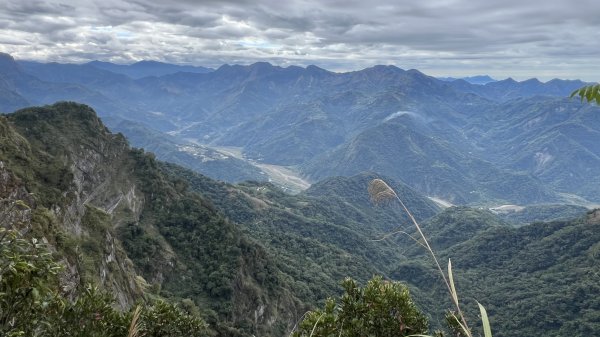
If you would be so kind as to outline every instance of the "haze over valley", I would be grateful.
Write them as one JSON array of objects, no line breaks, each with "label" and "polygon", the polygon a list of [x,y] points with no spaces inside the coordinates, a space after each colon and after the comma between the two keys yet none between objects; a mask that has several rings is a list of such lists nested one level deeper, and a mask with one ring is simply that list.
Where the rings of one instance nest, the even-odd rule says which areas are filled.
[{"label": "haze over valley", "polygon": [[[5,110],[65,100],[77,101],[94,107],[112,130],[124,133],[133,145],[156,153],[158,158],[180,164],[214,178],[232,182],[248,180],[267,181],[284,184],[283,175],[297,174],[287,188],[297,192],[324,178],[366,172],[376,172],[404,182],[421,193],[455,204],[479,204],[491,207],[506,204],[573,203],[590,206],[598,203],[599,152],[596,141],[600,127],[595,107],[567,98],[572,91],[584,85],[581,81],[552,80],[544,83],[535,79],[519,82],[509,79],[474,85],[464,80],[442,81],[415,70],[403,70],[394,66],[377,66],[353,72],[335,73],[313,66],[283,68],[262,62],[247,66],[225,65],[215,70],[204,69],[199,73],[186,72],[187,68],[157,63],[153,74],[149,62],[111,68],[106,63],[66,64],[15,61],[10,55],[2,55],[2,63],[7,84]],[[127,76],[140,67],[144,67],[147,76],[138,79]],[[235,153],[219,151],[223,147],[236,148]],[[36,93],[46,87],[44,98]]]}]

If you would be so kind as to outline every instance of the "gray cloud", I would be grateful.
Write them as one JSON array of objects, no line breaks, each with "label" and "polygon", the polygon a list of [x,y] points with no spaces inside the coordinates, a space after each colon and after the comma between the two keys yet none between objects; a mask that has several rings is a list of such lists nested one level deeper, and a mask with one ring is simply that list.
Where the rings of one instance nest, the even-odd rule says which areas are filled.
[{"label": "gray cloud", "polygon": [[217,66],[223,63],[248,63],[265,60],[282,65],[301,64],[315,64],[334,70],[350,70],[378,64],[394,64],[403,68],[416,68],[430,74],[459,76],[485,73],[499,77],[513,76],[519,78],[535,76],[545,79],[560,77],[598,80],[600,72],[596,59],[600,52],[600,46],[596,42],[600,25],[600,2],[581,0],[575,6],[567,0],[547,0],[543,4],[518,0],[490,1],[446,0],[416,1],[380,0],[369,1],[341,0],[177,0],[77,0],[3,0],[4,10],[0,12],[0,50],[21,59],[67,62],[82,62],[97,59],[119,62],[131,62],[143,59],[153,59],[186,64]]}]

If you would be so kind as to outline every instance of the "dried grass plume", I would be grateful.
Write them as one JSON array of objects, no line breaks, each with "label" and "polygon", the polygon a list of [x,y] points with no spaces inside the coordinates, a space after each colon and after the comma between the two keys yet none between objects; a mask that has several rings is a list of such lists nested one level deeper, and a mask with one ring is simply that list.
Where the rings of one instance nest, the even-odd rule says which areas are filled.
[{"label": "dried grass plume", "polygon": [[368,189],[368,193],[372,202],[378,204],[384,203],[398,198],[397,194],[394,191],[386,182],[381,179],[373,179],[369,184]]},{"label": "dried grass plume", "polygon": [[128,332],[128,337],[140,337],[144,335],[140,334],[141,331],[140,316],[142,308],[138,305],[135,309],[134,313],[133,314],[131,323]]}]

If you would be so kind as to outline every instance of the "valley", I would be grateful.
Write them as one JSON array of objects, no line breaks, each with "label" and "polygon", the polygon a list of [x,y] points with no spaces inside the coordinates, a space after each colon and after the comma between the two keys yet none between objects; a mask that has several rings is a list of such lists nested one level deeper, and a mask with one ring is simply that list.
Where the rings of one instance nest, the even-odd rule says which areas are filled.
[{"label": "valley", "polygon": [[[231,182],[247,180],[270,180],[296,192],[308,187],[307,183],[338,175],[353,175],[365,171],[377,172],[402,181],[426,195],[435,195],[454,204],[529,204],[565,202],[564,194],[578,195],[597,205],[600,158],[595,141],[600,135],[600,121],[597,107],[566,98],[572,90],[581,86],[584,82],[555,80],[547,82],[503,80],[480,84],[457,81],[442,81],[415,70],[405,70],[391,66],[377,66],[354,72],[335,73],[313,66],[284,68],[261,62],[247,66],[227,65],[203,73],[179,72],[159,76],[131,78],[93,65],[23,63],[3,55],[3,72],[6,82],[14,84],[12,92],[26,100],[20,105],[51,103],[58,99],[73,100],[92,105],[110,128],[128,135],[133,144],[155,151],[159,158],[175,162],[215,178]],[[201,140],[197,146],[241,149],[241,154],[202,164],[195,163],[193,158],[173,158],[175,150],[166,151],[165,142],[185,144],[191,139]],[[51,82],[55,77],[82,88],[87,94],[60,91],[61,84]],[[56,93],[41,100],[34,89],[51,86]],[[145,140],[140,139],[141,130],[145,130]]]},{"label": "valley", "polygon": [[[265,174],[268,182],[271,182],[280,187],[287,193],[296,194],[309,188],[311,184],[300,176],[300,174],[289,168],[284,166],[263,163],[252,160],[248,160],[249,163],[262,170]],[[218,147],[213,147],[213,148],[223,153],[245,161],[246,159],[243,154],[243,148],[235,147]]]}]

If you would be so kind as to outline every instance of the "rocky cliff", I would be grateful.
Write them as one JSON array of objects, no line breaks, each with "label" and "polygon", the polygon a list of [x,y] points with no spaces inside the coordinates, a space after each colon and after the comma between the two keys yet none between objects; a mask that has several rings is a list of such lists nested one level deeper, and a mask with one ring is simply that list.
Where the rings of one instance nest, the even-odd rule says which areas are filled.
[{"label": "rocky cliff", "polygon": [[24,109],[0,118],[0,213],[3,226],[13,226],[47,243],[65,263],[61,286],[65,294],[75,294],[82,285],[89,282],[99,284],[114,295],[123,309],[136,301],[151,297],[165,297],[175,300],[192,299],[220,335],[278,335],[289,329],[304,308],[280,278],[280,272],[260,245],[243,235],[238,228],[220,215],[209,201],[187,190],[185,182],[161,174],[153,155],[129,147],[123,135],[110,133],[90,107],[65,102],[43,107]]}]

